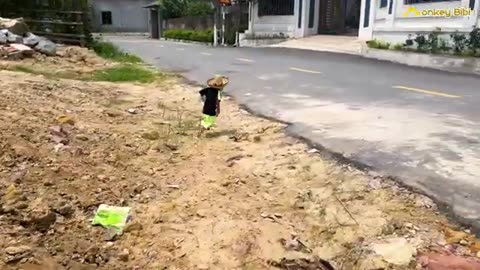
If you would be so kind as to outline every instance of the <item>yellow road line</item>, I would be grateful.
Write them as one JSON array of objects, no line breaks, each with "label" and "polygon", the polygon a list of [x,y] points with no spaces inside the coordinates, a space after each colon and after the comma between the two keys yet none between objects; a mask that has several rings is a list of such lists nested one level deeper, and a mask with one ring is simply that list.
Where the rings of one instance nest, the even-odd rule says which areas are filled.
[{"label": "yellow road line", "polygon": [[253,60],[244,58],[237,58],[235,59],[241,61],[246,62],[255,62]]},{"label": "yellow road line", "polygon": [[290,70],[292,70],[302,72],[316,74],[321,74],[322,72],[311,70],[299,68],[291,67]]},{"label": "yellow road line", "polygon": [[412,91],[427,94],[432,95],[445,97],[450,98],[461,98],[461,96],[453,95],[436,91],[421,89],[412,87],[402,86],[393,86],[393,88],[404,90]]},{"label": "yellow road line", "polygon": [[204,52],[201,53],[202,55],[211,56],[212,54]]}]

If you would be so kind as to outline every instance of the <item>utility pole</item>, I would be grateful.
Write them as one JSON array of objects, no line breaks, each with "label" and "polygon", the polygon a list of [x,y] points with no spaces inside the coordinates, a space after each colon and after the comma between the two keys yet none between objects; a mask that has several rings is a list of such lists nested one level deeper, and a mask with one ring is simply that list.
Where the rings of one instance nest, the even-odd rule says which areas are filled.
[{"label": "utility pole", "polygon": [[226,31],[225,26],[226,17],[225,10],[225,6],[222,6],[221,10],[222,14],[222,46],[225,46],[225,29]]}]

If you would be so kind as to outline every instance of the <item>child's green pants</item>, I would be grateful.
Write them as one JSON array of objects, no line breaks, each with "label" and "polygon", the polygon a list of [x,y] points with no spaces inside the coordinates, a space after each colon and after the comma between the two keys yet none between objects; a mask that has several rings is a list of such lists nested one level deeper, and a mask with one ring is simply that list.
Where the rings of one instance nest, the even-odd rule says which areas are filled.
[{"label": "child's green pants", "polygon": [[208,129],[212,127],[215,123],[217,118],[216,116],[212,116],[204,114],[202,119],[201,124],[203,128]]}]

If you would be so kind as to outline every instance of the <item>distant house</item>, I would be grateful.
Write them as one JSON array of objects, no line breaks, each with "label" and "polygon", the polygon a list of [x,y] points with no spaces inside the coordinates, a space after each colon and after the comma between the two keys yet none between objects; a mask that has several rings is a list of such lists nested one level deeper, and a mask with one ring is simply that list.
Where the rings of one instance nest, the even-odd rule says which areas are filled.
[{"label": "distant house", "polygon": [[150,31],[150,12],[145,7],[152,3],[152,0],[90,0],[90,4],[92,11],[92,26],[94,31],[99,32],[140,32],[145,33]]},{"label": "distant house", "polygon": [[361,9],[361,15],[359,37],[364,40],[377,39],[393,42],[403,42],[407,39],[409,34],[414,34],[420,32],[427,33],[434,30],[438,27],[444,32],[451,33],[455,31],[466,32],[470,31],[475,27],[480,27],[479,10],[480,0],[381,0],[377,1],[373,0],[362,0]]},{"label": "distant house", "polygon": [[360,17],[360,0],[277,0],[273,1],[269,0],[251,0],[249,6],[249,27],[245,34],[263,36],[274,35],[279,35],[291,38],[299,38],[319,34],[344,34],[350,32],[357,33]]}]

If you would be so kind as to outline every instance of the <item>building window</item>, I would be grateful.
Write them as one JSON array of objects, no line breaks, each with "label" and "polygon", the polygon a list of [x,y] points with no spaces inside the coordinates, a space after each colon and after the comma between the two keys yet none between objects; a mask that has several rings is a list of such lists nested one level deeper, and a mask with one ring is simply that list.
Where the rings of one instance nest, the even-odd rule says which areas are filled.
[{"label": "building window", "polygon": [[297,14],[301,14],[298,17],[298,28],[301,29],[302,27],[302,15],[301,17],[303,5],[303,1],[299,1],[299,13]]},{"label": "building window", "polygon": [[289,16],[294,15],[294,6],[295,0],[259,0],[258,3],[258,16],[273,16],[277,15],[282,16]]},{"label": "building window", "polygon": [[[384,8],[387,7],[388,3],[388,0],[380,0],[380,8]],[[409,0],[404,0],[407,1],[411,1]]]},{"label": "building window", "polygon": [[103,11],[101,12],[102,18],[102,24],[105,25],[112,25],[112,12],[110,11]]},{"label": "building window", "polygon": [[419,4],[426,3],[443,2],[448,2],[461,1],[459,0],[404,0],[404,4],[406,5]]},{"label": "building window", "polygon": [[309,15],[309,19],[308,26],[309,28],[313,28],[314,26],[315,8],[315,6],[316,0],[310,0]]}]

